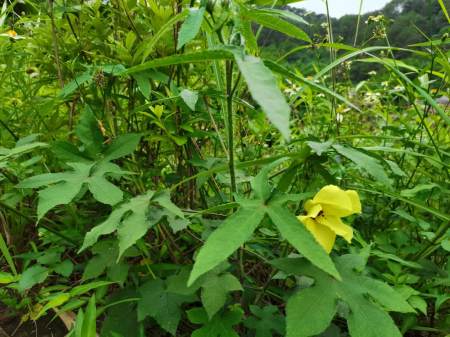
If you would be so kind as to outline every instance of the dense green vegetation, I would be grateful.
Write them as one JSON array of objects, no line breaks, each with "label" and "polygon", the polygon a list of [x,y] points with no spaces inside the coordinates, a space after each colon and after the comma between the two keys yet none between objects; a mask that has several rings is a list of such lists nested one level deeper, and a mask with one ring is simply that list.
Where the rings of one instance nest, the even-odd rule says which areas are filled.
[{"label": "dense green vegetation", "polygon": [[[351,46],[393,46],[402,48],[431,39],[439,39],[445,37],[449,33],[447,20],[437,0],[394,0],[389,3],[381,10],[361,15],[346,15],[340,18],[331,18],[333,37],[334,41],[344,43]],[[299,46],[299,42],[281,33],[265,28],[259,42],[266,47],[264,53],[273,57],[287,57],[290,63],[296,63],[308,72],[315,72],[313,65],[317,64],[321,67],[325,66],[329,60],[329,53],[325,50],[312,50],[306,49],[301,53],[289,53]],[[291,6],[284,6],[284,9],[304,18],[306,22],[293,22],[303,29],[317,43],[327,42],[327,16],[310,12]],[[353,80],[362,80],[368,78],[367,74],[374,66],[358,64],[352,69],[351,76]],[[420,61],[409,53],[398,50],[394,52],[397,58],[407,58],[412,64],[421,65]],[[450,1],[443,1],[448,9]]]},{"label": "dense green vegetation", "polygon": [[71,337],[141,337],[146,336],[247,337],[345,337],[450,336],[450,227],[450,142],[448,105],[450,68],[447,32],[450,20],[447,1],[420,1],[393,1],[382,12],[359,17],[346,17],[336,20],[275,6],[271,1],[93,0],[3,1],[0,13],[0,311],[0,326],[9,331],[30,321],[61,320]]}]

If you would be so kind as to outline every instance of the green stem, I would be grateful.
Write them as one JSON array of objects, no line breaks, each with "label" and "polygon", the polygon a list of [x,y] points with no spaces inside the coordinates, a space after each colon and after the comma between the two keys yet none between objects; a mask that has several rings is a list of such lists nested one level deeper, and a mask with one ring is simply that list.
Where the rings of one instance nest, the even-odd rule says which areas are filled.
[{"label": "green stem", "polygon": [[234,162],[234,150],[233,111],[233,100],[232,79],[233,75],[232,73],[233,69],[233,65],[232,61],[226,61],[226,98],[228,133],[228,147],[229,161],[230,185],[230,200],[233,201],[233,195],[237,190],[236,186],[236,182]]},{"label": "green stem", "polygon": [[450,222],[443,222],[436,232],[434,239],[426,246],[412,259],[417,260],[418,260],[422,258],[425,258],[435,250],[435,246],[440,244],[440,240],[446,235],[447,231],[450,227]]},{"label": "green stem", "polygon": [[[59,237],[65,240],[69,243],[75,246],[78,246],[78,243],[74,240],[62,234],[48,226],[43,224],[40,224],[40,226]],[[0,206],[28,220],[34,222],[33,218],[6,204],[0,201]],[[53,224],[57,223],[47,218],[43,218]]]},{"label": "green stem", "polygon": [[358,17],[357,22],[355,35],[354,39],[354,43],[353,45],[355,48],[357,43],[359,32],[360,24],[362,12],[363,4],[364,0],[360,0],[360,4]]}]

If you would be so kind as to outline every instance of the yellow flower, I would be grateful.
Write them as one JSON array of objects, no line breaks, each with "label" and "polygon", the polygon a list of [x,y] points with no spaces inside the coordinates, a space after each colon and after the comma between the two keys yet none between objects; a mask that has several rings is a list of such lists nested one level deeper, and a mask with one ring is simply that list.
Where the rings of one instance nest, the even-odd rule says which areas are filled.
[{"label": "yellow flower", "polygon": [[353,228],[341,222],[341,217],[345,217],[357,213],[361,213],[361,203],[357,192],[353,190],[349,190],[345,191],[334,185],[327,185],[316,194],[312,200],[308,200],[305,204],[306,215],[297,216],[298,218],[307,228],[326,251],[330,253],[335,243],[336,235],[342,236],[346,241],[350,243],[353,237]]},{"label": "yellow flower", "polygon": [[13,38],[17,36],[17,33],[13,30],[9,30],[5,33],[10,37]]}]

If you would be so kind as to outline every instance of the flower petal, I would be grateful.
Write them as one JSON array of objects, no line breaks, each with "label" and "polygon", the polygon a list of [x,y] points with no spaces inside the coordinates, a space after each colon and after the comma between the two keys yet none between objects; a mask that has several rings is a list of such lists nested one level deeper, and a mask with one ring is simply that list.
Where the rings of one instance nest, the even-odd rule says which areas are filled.
[{"label": "flower petal", "polygon": [[350,199],[352,206],[353,213],[361,213],[362,209],[361,204],[358,193],[356,191],[352,190],[346,190],[345,192]]},{"label": "flower petal", "polygon": [[317,204],[321,204],[323,209],[324,214],[336,216],[343,217],[350,215],[354,213],[352,200],[354,199],[354,195],[350,196],[345,191],[334,185],[327,185],[320,190],[313,198],[313,203]]},{"label": "flower petal", "polygon": [[298,218],[305,226],[311,233],[317,241],[325,250],[329,255],[334,245],[336,237],[336,234],[326,226],[321,225],[313,219],[307,216],[299,216]]},{"label": "flower petal", "polygon": [[324,226],[328,228],[332,231],[337,235],[344,237],[345,240],[350,243],[353,237],[353,228],[343,223],[339,217],[335,216],[323,215],[325,216],[320,216],[315,219],[317,223]]},{"label": "flower petal", "polygon": [[313,218],[315,218],[322,210],[322,208],[320,204],[315,203],[311,200],[307,200],[304,207],[307,213],[307,216]]}]

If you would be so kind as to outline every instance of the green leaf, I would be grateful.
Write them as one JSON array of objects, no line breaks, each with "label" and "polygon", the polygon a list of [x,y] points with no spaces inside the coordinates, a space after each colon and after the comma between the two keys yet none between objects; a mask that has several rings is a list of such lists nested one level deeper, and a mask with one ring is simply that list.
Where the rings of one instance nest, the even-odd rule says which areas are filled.
[{"label": "green leaf", "polygon": [[91,162],[91,159],[79,150],[78,147],[73,144],[66,141],[57,141],[51,144],[51,148],[52,152],[61,160],[63,160],[66,162]]},{"label": "green leaf", "polygon": [[53,270],[57,273],[65,277],[69,277],[72,274],[74,267],[73,263],[68,259],[66,259],[60,263],[54,266],[53,265]]},{"label": "green leaf", "polygon": [[128,337],[142,337],[141,331],[142,323],[138,322],[137,318],[136,299],[138,299],[137,291],[132,290],[128,288],[128,289],[119,292],[112,295],[108,302],[113,305],[108,307],[102,326],[100,336],[105,337],[113,337],[117,336]]},{"label": "green leaf", "polygon": [[241,320],[243,313],[242,309],[238,308],[234,308],[228,311],[221,315],[219,314],[215,316],[209,321],[206,311],[202,308],[195,308],[187,311],[188,318],[192,323],[197,324],[202,324],[203,326],[192,333],[191,337],[240,337],[233,328],[233,326],[238,324]]},{"label": "green leaf", "polygon": [[194,8],[190,8],[188,16],[185,22],[183,23],[179,32],[178,38],[177,49],[181,49],[184,45],[194,39],[200,30],[203,19],[205,8],[203,7],[198,9]]},{"label": "green leaf", "polygon": [[427,212],[445,221],[450,221],[450,216],[446,213],[440,212],[440,211],[430,207],[425,204],[420,203],[410,199],[405,198],[398,194],[392,192],[382,191],[382,192],[364,188],[360,187],[358,190],[367,192],[373,194],[385,196],[389,197],[396,200],[399,200],[412,206]]},{"label": "green leaf", "polygon": [[443,0],[438,0],[439,4],[440,5],[442,10],[444,14],[447,19],[448,23],[450,23],[450,17],[444,2]]},{"label": "green leaf", "polygon": [[272,264],[286,273],[314,278],[314,284],[310,287],[299,291],[290,298],[287,305],[287,337],[306,337],[316,335],[325,330],[333,318],[337,310],[338,300],[344,301],[349,307],[350,311],[347,317],[349,330],[352,337],[376,337],[380,336],[393,337],[400,337],[401,335],[395,324],[386,311],[395,311],[405,313],[414,312],[414,310],[399,293],[384,283],[368,277],[357,271],[363,263],[360,255],[344,255],[336,259],[336,265],[342,277],[342,281],[336,280],[309,263],[305,259],[295,258],[290,258],[275,260]]},{"label": "green leaf", "polygon": [[139,288],[139,292],[142,297],[138,303],[138,320],[142,321],[145,317],[149,316],[155,319],[158,324],[165,330],[175,336],[178,325],[181,319],[181,304],[194,301],[196,297],[177,294],[167,291],[165,282],[159,278],[148,282]]},{"label": "green leaf", "polygon": [[48,275],[48,269],[40,265],[36,264],[36,265],[30,267],[25,270],[22,274],[18,283],[17,289],[22,292],[31,288],[35,285],[44,282]]},{"label": "green leaf", "polygon": [[8,265],[14,276],[16,276],[18,275],[16,267],[14,263],[13,257],[11,255],[8,245],[3,237],[3,235],[4,234],[0,233],[0,252],[2,253],[3,257]]},{"label": "green leaf", "polygon": [[275,225],[278,229],[283,237],[290,243],[304,256],[316,266],[337,279],[341,279],[341,277],[336,269],[332,260],[326,252],[314,238],[312,235],[300,221],[286,209],[277,205],[269,205],[267,212]]},{"label": "green leaf", "polygon": [[336,299],[334,294],[335,288],[327,284],[317,284],[312,287],[300,291],[289,299],[286,310],[287,337],[316,336],[325,330],[330,324],[336,312]]},{"label": "green leaf", "polygon": [[387,186],[391,186],[391,182],[388,177],[383,167],[378,160],[358,150],[353,148],[347,147],[337,144],[333,145],[333,147],[337,152],[350,160],[355,163],[357,167],[367,172],[372,176],[378,181],[383,184]]},{"label": "green leaf", "polygon": [[310,80],[302,76],[292,72],[287,69],[276,62],[268,60],[265,60],[264,63],[268,68],[284,77],[308,86],[329,96],[333,97],[342,102],[353,109],[357,111],[361,111],[360,109],[347,99],[341,95],[333,91],[328,88],[317,83],[313,80]]},{"label": "green leaf", "polygon": [[13,157],[22,155],[30,152],[38,148],[45,147],[49,146],[45,143],[40,142],[36,142],[34,143],[21,145],[17,145],[17,146],[11,149],[6,149],[2,147],[0,147],[0,162]]},{"label": "green leaf", "polygon": [[434,183],[429,183],[431,184],[419,184],[414,187],[410,189],[405,189],[400,192],[400,195],[407,198],[412,198],[416,197],[416,195],[424,191],[430,191],[430,193],[433,188],[439,188],[439,185]]},{"label": "green leaf", "polygon": [[151,92],[151,88],[150,83],[149,81],[150,77],[147,72],[138,72],[140,73],[135,73],[132,75],[133,77],[136,81],[139,89],[142,94],[145,98],[149,98]]},{"label": "green leaf", "polygon": [[241,15],[235,18],[237,31],[239,31],[242,36],[244,40],[245,45],[250,54],[255,54],[258,50],[258,46],[256,38],[252,28],[252,22]]},{"label": "green leaf", "polygon": [[110,161],[116,159],[120,158],[133,153],[136,149],[142,136],[141,134],[127,133],[128,134],[121,135],[115,139],[112,143],[106,150],[104,153],[104,160]]},{"label": "green leaf", "polygon": [[93,247],[92,252],[94,255],[87,263],[84,269],[82,279],[83,281],[96,278],[103,274],[107,268],[112,266],[116,264],[117,259],[118,255],[118,250],[117,241],[107,240],[98,243]]},{"label": "green leaf", "polygon": [[251,316],[244,321],[244,325],[248,328],[255,331],[255,337],[272,337],[273,335],[272,331],[280,335],[284,335],[284,324],[285,324],[283,316],[279,314],[279,311],[277,307],[273,305],[268,305],[262,308],[255,305],[250,305],[250,310],[254,316]]},{"label": "green leaf", "polygon": [[199,62],[208,62],[214,60],[232,59],[233,55],[227,50],[218,49],[214,50],[209,50],[192,53],[187,53],[180,55],[173,55],[148,61],[136,66],[129,68],[126,72],[126,74],[131,74],[154,68],[163,67],[180,64],[192,63]]},{"label": "green leaf", "polygon": [[102,152],[104,139],[101,132],[99,128],[98,122],[90,108],[86,108],[82,114],[80,120],[75,129],[75,133],[79,139],[83,144],[88,153],[92,156]]},{"label": "green leaf", "polygon": [[71,289],[70,293],[71,297],[75,297],[81,295],[82,295],[90,291],[98,288],[107,286],[111,284],[112,284],[112,282],[104,281],[96,281],[90,283],[77,286]]},{"label": "green leaf", "polygon": [[183,89],[180,94],[180,96],[189,108],[193,111],[195,111],[196,107],[196,104],[198,100],[198,94],[197,92],[186,89]]},{"label": "green leaf", "polygon": [[287,158],[282,158],[275,161],[263,167],[257,175],[252,179],[251,184],[254,193],[257,198],[266,201],[271,195],[273,191],[273,187],[270,183],[268,175],[273,169],[281,164],[287,160]]},{"label": "green leaf", "polygon": [[[146,210],[148,209],[149,203],[154,194],[153,190],[146,193],[146,194],[138,196],[123,204],[116,208],[105,221],[91,229],[86,235],[80,252],[97,242],[97,241],[100,236],[109,234],[117,230],[119,227],[124,228],[122,222],[134,214],[135,210],[137,211],[139,215],[145,214]],[[147,227],[148,230],[147,220],[145,216],[138,218],[138,223],[134,226]],[[136,220],[136,215],[132,218]],[[134,237],[138,237],[137,233]],[[124,224],[130,223],[128,221]],[[121,230],[125,232],[125,229]]]},{"label": "green leaf", "polygon": [[83,73],[78,76],[73,80],[65,85],[63,89],[60,92],[58,96],[61,98],[64,98],[76,91],[81,85],[87,83],[91,83],[93,78],[93,75],[90,70],[87,70],[87,71]]},{"label": "green leaf", "polygon": [[237,65],[247,84],[249,90],[253,98],[261,107],[267,117],[280,132],[286,140],[290,140],[290,131],[289,127],[290,113],[290,108],[286,101],[277,84],[277,80],[270,70],[266,67],[260,58],[243,54],[241,50],[233,50]]},{"label": "green leaf", "polygon": [[319,156],[323,155],[321,154],[329,150],[333,142],[333,141],[330,140],[326,142],[321,142],[307,141],[306,144]]},{"label": "green leaf", "polygon": [[151,35],[151,37],[142,41],[138,48],[133,57],[133,62],[137,62],[138,59],[141,58],[142,62],[154,51],[157,44],[162,37],[172,30],[174,25],[178,22],[184,19],[189,14],[189,10],[185,10],[166,21],[156,33]]},{"label": "green leaf", "polygon": [[[262,9],[259,9],[259,12],[263,13],[267,13],[267,14],[280,16],[297,23],[305,25],[309,25],[309,23],[304,19],[300,16],[294,13],[293,11],[289,10],[285,10],[274,8],[266,8]],[[277,5],[281,4],[278,0]]]},{"label": "green leaf", "polygon": [[7,284],[15,282],[18,280],[18,277],[13,275],[13,274],[8,273],[0,271],[0,284]]},{"label": "green leaf", "polygon": [[110,174],[122,175],[128,172],[123,171],[115,164],[107,162],[94,163],[96,162],[84,163],[78,162],[76,163],[67,163],[73,170],[60,173],[37,175],[26,179],[17,185],[18,188],[36,188],[47,185],[51,185],[39,192],[38,215],[38,221],[51,209],[58,205],[67,204],[71,202],[81,192],[83,185],[87,184],[88,188],[96,200],[105,204],[114,205],[123,199],[123,192],[104,177]]},{"label": "green leaf", "polygon": [[311,40],[307,34],[301,29],[295,25],[283,20],[279,18],[280,13],[263,10],[244,8],[242,5],[242,14],[244,18],[251,20],[263,26],[273,30],[278,31],[288,36],[307,42],[311,42]]},{"label": "green leaf", "polygon": [[83,336],[82,336],[82,332],[84,317],[84,313],[82,309],[81,308],[78,312],[74,327],[73,326],[72,332],[73,330],[73,335],[70,335],[70,337],[74,336],[77,337],[85,337]]},{"label": "green leaf", "polygon": [[[118,260],[126,250],[144,235],[148,230],[165,216],[171,218],[180,217],[184,217],[183,213],[170,200],[168,193],[164,191],[156,193],[152,191],[148,191],[147,193],[133,198],[126,203],[122,204],[115,209],[105,221],[93,228],[86,234],[83,245],[80,252],[97,242],[99,236],[110,234],[117,230],[119,245],[119,251]],[[160,206],[161,208],[156,207],[156,205]]]},{"label": "green leaf", "polygon": [[44,314],[49,310],[57,307],[60,306],[65,303],[70,299],[70,295],[66,293],[60,293],[56,295],[51,297],[47,303],[42,307],[35,319],[37,320],[40,317]]},{"label": "green leaf", "polygon": [[421,297],[416,295],[414,295],[408,298],[408,303],[413,307],[421,312],[422,314],[427,315],[427,311],[428,305],[426,301]]},{"label": "green leaf", "polygon": [[200,250],[198,254],[192,271],[189,280],[188,285],[192,285],[197,278],[217,266],[226,259],[246,241],[250,238],[252,234],[263,218],[265,213],[261,207],[241,207],[238,211],[224,221],[209,237],[204,245]]},{"label": "green leaf", "polygon": [[97,317],[96,312],[96,304],[95,295],[93,295],[90,299],[87,306],[83,321],[81,332],[81,336],[86,337],[97,337],[96,326],[96,321]]},{"label": "green leaf", "polygon": [[224,305],[226,301],[226,296],[228,292],[243,290],[243,289],[239,281],[236,277],[229,273],[219,274],[221,275],[215,274],[205,275],[205,278],[201,286],[202,288],[201,297],[202,303],[209,317],[212,318]]}]

